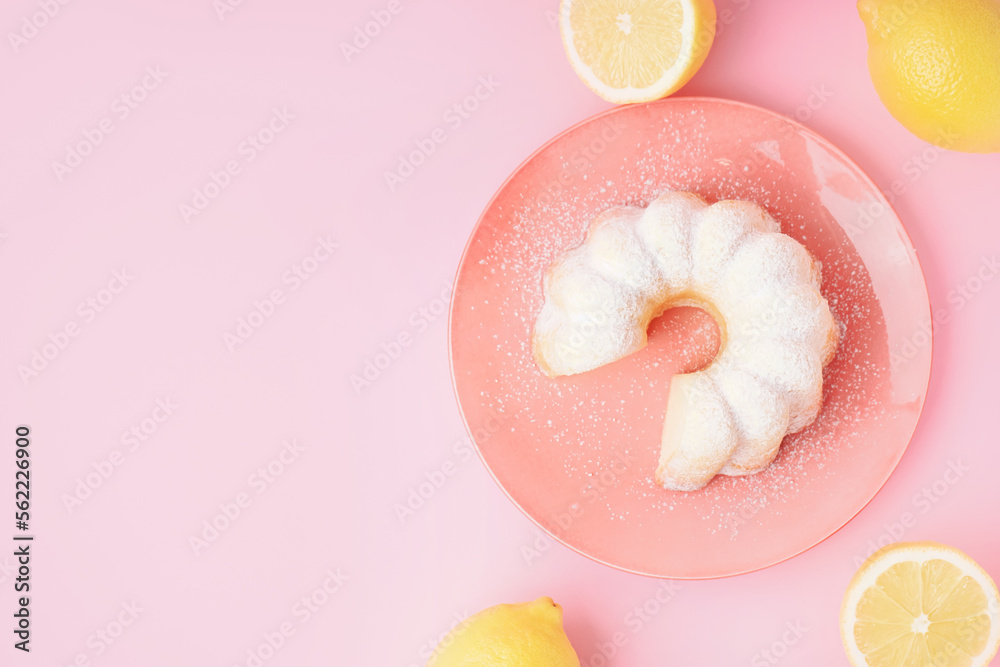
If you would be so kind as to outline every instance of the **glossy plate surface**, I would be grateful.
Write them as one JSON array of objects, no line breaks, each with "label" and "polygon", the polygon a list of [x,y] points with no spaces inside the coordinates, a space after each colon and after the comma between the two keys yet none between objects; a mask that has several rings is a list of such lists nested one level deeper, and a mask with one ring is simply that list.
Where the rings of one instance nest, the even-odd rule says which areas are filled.
[{"label": "glossy plate surface", "polygon": [[[912,245],[895,213],[869,178],[846,156],[807,128],[771,112],[733,101],[699,98],[672,98],[654,103],[616,108],[569,129],[536,152],[500,188],[473,232],[458,270],[451,312],[450,341],[453,378],[461,411],[485,464],[512,501],[552,536],[588,557],[623,570],[669,578],[709,578],[745,573],[782,561],[813,546],[844,525],[871,500],[896,467],[914,431],[927,391],[931,359],[930,309],[924,279]],[[588,222],[603,209],[624,204],[644,205],[666,189],[694,191],[709,200],[746,199],[760,203],[822,262],[823,291],[845,332],[837,356],[825,372],[824,408],[816,423],[785,440],[775,464],[760,474],[743,478],[718,477],[704,489],[690,493],[668,492],[653,483],[670,378],[706,366],[717,350],[717,328],[707,313],[687,307],[669,311],[651,325],[649,347],[625,359],[581,375],[556,379],[546,378],[533,361],[530,339],[534,320],[542,304],[542,274],[555,257],[581,242]]]}]

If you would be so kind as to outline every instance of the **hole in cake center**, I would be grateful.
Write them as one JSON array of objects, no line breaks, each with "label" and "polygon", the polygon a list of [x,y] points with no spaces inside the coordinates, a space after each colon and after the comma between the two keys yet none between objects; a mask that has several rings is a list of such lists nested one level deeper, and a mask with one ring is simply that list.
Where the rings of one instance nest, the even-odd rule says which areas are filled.
[{"label": "hole in cake center", "polygon": [[709,366],[719,354],[722,338],[722,334],[716,318],[707,309],[698,305],[680,304],[669,308],[651,321],[647,331],[648,338],[647,353],[656,358],[667,358],[674,359],[678,374],[697,372]]}]

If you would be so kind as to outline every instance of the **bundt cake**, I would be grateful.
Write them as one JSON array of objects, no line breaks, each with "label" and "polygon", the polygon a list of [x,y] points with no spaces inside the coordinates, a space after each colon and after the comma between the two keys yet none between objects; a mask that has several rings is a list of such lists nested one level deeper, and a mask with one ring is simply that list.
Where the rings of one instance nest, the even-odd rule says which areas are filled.
[{"label": "bundt cake", "polygon": [[674,376],[670,384],[656,482],[668,489],[686,491],[704,487],[716,474],[745,475],[762,471],[774,459],[784,436],[801,430],[814,421],[822,407],[823,369],[831,360],[838,344],[838,329],[827,303],[820,292],[821,278],[818,264],[800,243],[779,231],[779,224],[759,205],[745,201],[722,201],[709,205],[694,193],[666,191],[646,207],[617,207],[602,212],[589,226],[584,242],[556,259],[545,274],[543,285],[545,301],[533,331],[533,354],[542,371],[553,377],[584,372],[618,360],[646,346],[649,321],[673,306],[695,305],[709,312],[719,325],[721,345],[716,359],[702,371]]}]

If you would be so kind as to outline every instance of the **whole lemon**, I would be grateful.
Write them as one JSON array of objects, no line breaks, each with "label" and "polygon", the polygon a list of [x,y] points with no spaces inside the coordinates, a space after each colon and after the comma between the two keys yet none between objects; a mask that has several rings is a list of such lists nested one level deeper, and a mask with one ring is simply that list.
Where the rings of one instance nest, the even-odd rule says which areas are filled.
[{"label": "whole lemon", "polygon": [[579,659],[563,629],[562,620],[562,608],[549,597],[541,597],[534,601],[516,604],[501,604],[482,611],[463,621],[443,639],[428,662],[426,667],[580,667]]},{"label": "whole lemon", "polygon": [[871,78],[883,103],[894,117],[918,137],[947,149],[984,153],[1000,151],[1000,0],[859,0],[858,9],[866,26],[869,46],[868,61]]}]

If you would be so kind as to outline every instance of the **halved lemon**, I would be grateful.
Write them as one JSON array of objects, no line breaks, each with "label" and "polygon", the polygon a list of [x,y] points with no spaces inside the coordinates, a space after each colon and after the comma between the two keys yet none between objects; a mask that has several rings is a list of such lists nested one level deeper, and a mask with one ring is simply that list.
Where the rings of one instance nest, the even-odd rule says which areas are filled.
[{"label": "halved lemon", "polygon": [[994,582],[978,564],[958,549],[934,542],[895,543],[875,553],[859,569],[849,585],[841,611],[841,634],[849,660],[856,667],[979,667],[987,665],[1000,646],[1000,595]]},{"label": "halved lemon", "polygon": [[586,85],[607,101],[620,104],[654,100],[675,92],[689,80],[704,62],[715,36],[716,12],[713,0],[562,0],[560,11],[560,28],[570,64]]}]

